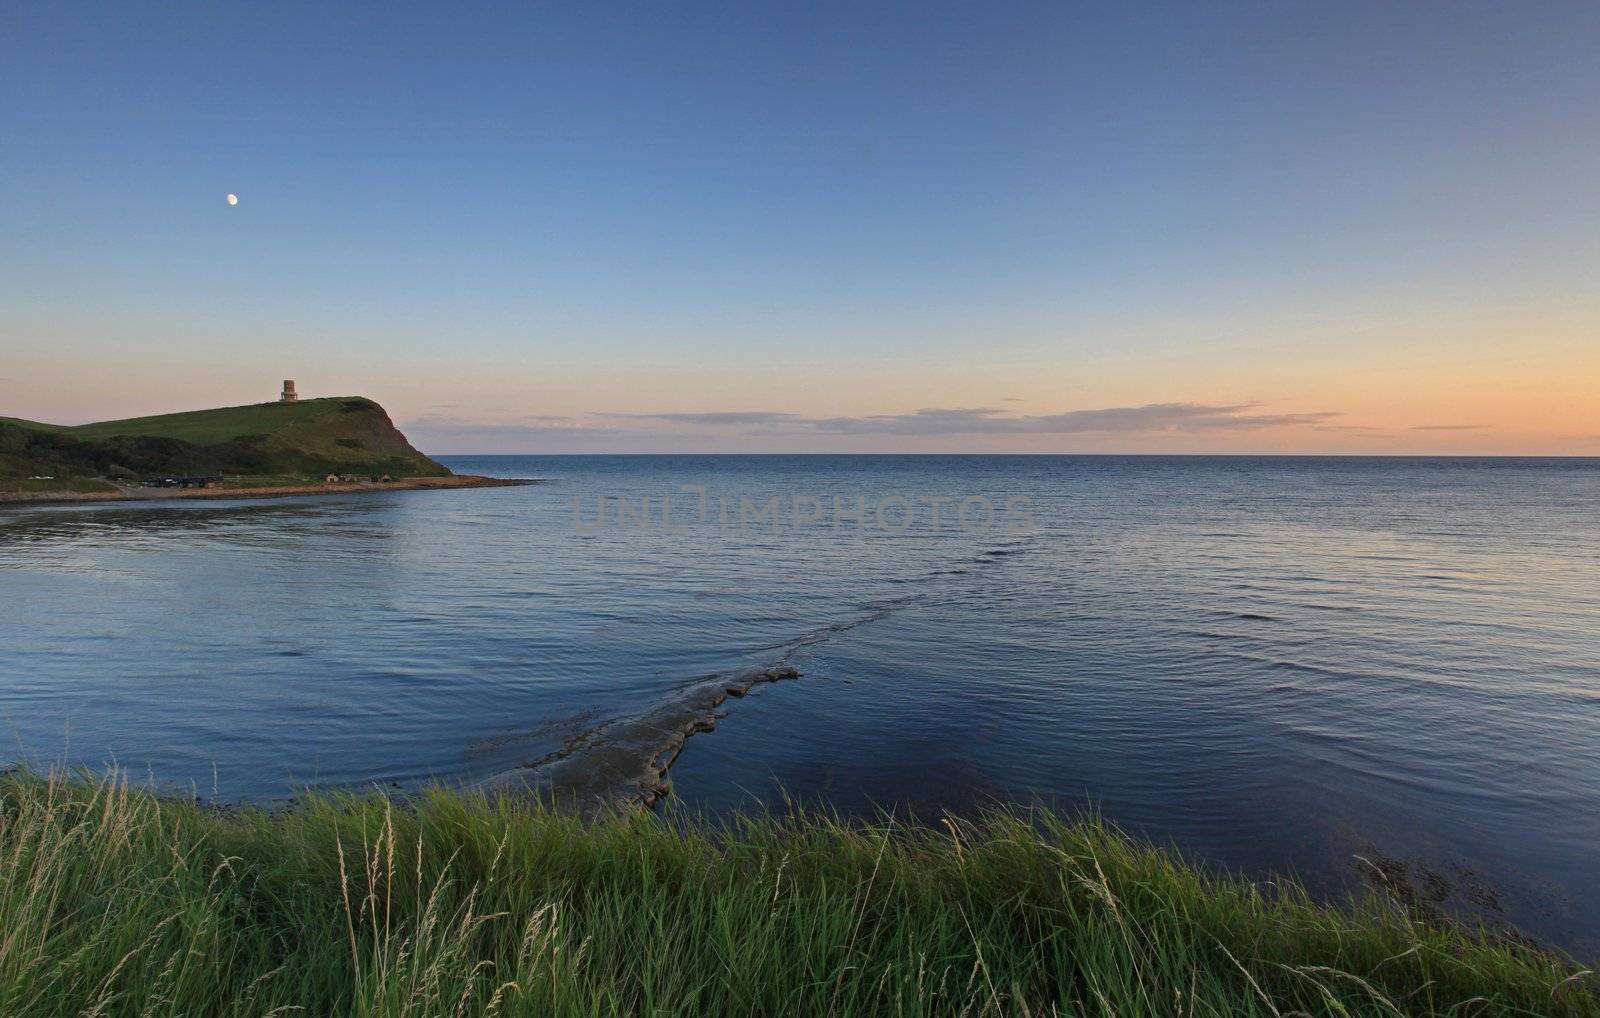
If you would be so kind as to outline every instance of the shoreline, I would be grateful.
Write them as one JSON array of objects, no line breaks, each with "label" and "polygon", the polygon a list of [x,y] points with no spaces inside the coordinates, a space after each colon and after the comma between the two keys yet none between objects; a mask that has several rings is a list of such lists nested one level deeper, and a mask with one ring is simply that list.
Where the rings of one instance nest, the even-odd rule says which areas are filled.
[{"label": "shoreline", "polygon": [[353,493],[372,493],[402,490],[427,490],[519,486],[540,483],[536,478],[495,478],[476,475],[452,475],[445,477],[421,477],[401,478],[388,482],[320,483],[256,487],[206,488],[158,488],[122,487],[115,491],[97,492],[52,491],[32,492],[0,492],[0,505],[59,504],[187,499],[226,499],[304,496]]}]

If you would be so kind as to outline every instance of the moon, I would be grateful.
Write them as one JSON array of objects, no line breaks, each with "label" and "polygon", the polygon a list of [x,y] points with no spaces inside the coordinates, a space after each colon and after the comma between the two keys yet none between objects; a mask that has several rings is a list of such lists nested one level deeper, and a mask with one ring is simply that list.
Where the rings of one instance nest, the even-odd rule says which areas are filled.
[{"label": "moon", "polygon": [[236,194],[228,193],[226,196],[226,201],[228,205],[233,206],[238,204],[238,198]]}]

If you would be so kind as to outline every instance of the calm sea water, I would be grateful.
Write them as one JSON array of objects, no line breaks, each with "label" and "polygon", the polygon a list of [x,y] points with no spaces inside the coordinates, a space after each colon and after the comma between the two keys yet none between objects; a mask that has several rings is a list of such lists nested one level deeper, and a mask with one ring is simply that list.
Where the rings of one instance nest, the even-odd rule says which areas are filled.
[{"label": "calm sea water", "polygon": [[[989,802],[1095,803],[1107,817],[1210,863],[1257,873],[1291,870],[1327,895],[1354,887],[1362,856],[1399,859],[1449,906],[1503,915],[1537,935],[1592,956],[1600,934],[1600,460],[777,456],[771,457],[453,457],[455,470],[548,479],[534,487],[269,500],[0,509],[0,705],[10,757],[122,768],[230,800],[276,800],[299,787],[474,780],[599,742],[629,719],[647,718],[706,675],[791,660],[804,675],[729,702],[715,732],[692,737],[671,773],[679,799],[714,812],[781,802],[783,794],[862,814],[881,807],[969,811]],[[988,498],[996,518],[948,502],[935,526],[927,497]],[[848,511],[866,502],[866,526],[833,517],[835,496]],[[776,496],[782,519],[738,519]],[[663,527],[661,496],[673,496],[670,530]]]}]

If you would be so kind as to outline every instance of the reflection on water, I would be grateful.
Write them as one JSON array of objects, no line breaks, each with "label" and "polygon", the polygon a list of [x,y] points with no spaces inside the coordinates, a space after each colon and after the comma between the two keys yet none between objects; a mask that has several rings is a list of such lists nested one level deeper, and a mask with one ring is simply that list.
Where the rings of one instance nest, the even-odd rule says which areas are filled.
[{"label": "reflection on water", "polygon": [[[716,811],[779,801],[780,791],[844,808],[970,809],[989,801],[1095,802],[1111,818],[1225,866],[1294,870],[1324,892],[1349,886],[1355,854],[1394,854],[1441,876],[1461,905],[1499,906],[1534,932],[1583,949],[1600,941],[1600,882],[1591,851],[1600,828],[1600,462],[1508,461],[958,457],[567,457],[457,459],[458,470],[550,478],[536,487],[335,496],[290,500],[0,510],[1,706],[14,756],[122,766],[230,799],[279,799],[298,785],[474,780],[568,754],[577,735],[646,728],[707,676],[793,659],[803,679],[754,688],[710,734],[691,738],[671,773],[680,799]],[[572,497],[674,495],[687,483],[738,498],[969,495],[1030,498],[1033,530],[1025,535],[930,526],[925,514],[904,532],[811,526],[727,527],[683,515],[680,528],[574,528]]]}]

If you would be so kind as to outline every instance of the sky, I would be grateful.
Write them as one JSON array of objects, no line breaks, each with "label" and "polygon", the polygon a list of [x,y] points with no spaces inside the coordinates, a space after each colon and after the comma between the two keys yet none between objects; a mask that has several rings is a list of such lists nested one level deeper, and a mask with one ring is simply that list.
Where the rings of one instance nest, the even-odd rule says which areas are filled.
[{"label": "sky", "polygon": [[1600,454],[1600,3],[754,3],[725,4],[8,4],[0,17],[0,415],[68,423],[268,400],[292,377],[303,396],[367,394],[426,452],[1062,452]]}]

